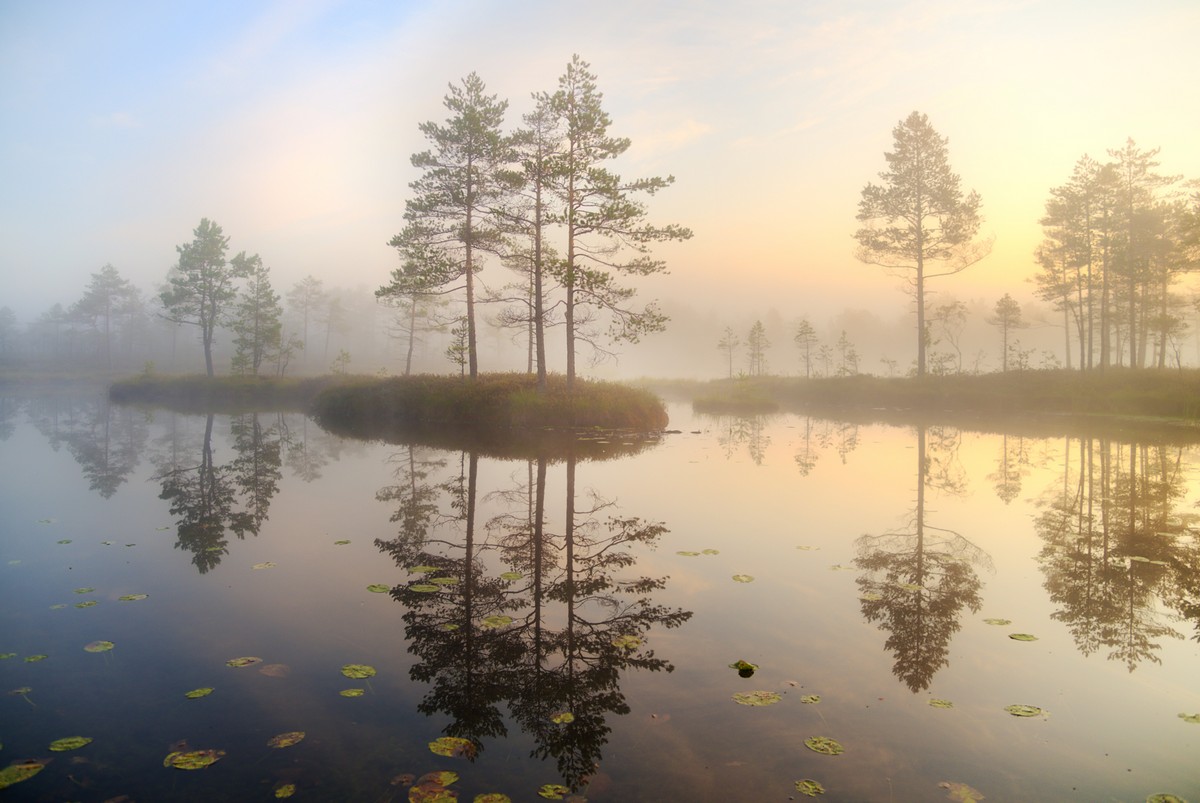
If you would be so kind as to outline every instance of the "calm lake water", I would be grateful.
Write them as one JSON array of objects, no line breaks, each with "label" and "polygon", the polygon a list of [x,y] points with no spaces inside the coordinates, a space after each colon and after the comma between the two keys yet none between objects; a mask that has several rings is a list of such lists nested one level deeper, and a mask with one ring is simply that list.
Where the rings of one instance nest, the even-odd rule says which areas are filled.
[{"label": "calm lake water", "polygon": [[[534,802],[544,784],[560,784],[591,801],[780,801],[804,799],[795,782],[811,778],[835,801],[972,800],[965,783],[990,801],[1142,801],[1159,792],[1200,801],[1200,724],[1184,717],[1200,715],[1200,449],[1162,437],[1136,442],[1112,435],[1042,437],[826,421],[799,416],[705,417],[672,405],[672,434],[611,459],[504,460],[425,447],[337,439],[300,414],[196,415],[110,406],[100,396],[0,397],[0,690],[0,769],[20,760],[50,760],[39,773],[0,792],[3,800],[267,801],[291,783],[296,801],[422,800],[411,777],[452,770],[459,801],[492,792]],[[207,769],[164,767],[170,753],[224,751]],[[827,756],[805,746],[814,736],[835,740],[845,752]],[[73,750],[51,751],[51,742],[76,735],[94,740]],[[292,746],[270,747],[273,736],[304,733]],[[351,664],[375,670],[365,679],[343,674]],[[740,660],[758,666],[749,678],[731,666]]]}]

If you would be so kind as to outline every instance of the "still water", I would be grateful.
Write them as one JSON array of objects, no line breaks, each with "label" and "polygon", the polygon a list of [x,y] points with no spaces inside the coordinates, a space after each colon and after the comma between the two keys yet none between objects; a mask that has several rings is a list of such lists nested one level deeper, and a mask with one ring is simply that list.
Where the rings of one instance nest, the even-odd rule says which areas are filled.
[{"label": "still water", "polygon": [[[294,800],[336,801],[472,800],[489,792],[537,802],[540,792],[596,801],[782,801],[804,798],[795,782],[814,780],[836,801],[1013,800],[1143,801],[1160,792],[1200,801],[1200,704],[1199,448],[1168,434],[1135,441],[1116,434],[1054,436],[826,421],[790,414],[764,418],[706,417],[672,405],[673,435],[521,461],[413,445],[339,439],[297,413],[199,415],[112,406],[99,397],[0,398],[0,692],[0,765],[47,761],[37,774],[0,792],[2,800],[267,801],[294,789]],[[196,753],[218,761],[194,771],[163,766],[169,755]],[[443,794],[420,777],[439,770],[458,774]],[[51,742],[76,735],[92,742],[53,752]],[[835,741],[844,753],[816,753],[814,736]]]}]

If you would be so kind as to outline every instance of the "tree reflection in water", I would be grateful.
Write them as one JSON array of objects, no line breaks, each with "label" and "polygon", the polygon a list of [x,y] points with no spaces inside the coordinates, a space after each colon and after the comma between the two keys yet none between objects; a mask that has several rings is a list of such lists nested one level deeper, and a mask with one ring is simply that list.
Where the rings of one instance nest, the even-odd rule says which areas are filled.
[{"label": "tree reflection in water", "polygon": [[926,519],[926,488],[959,494],[964,487],[963,474],[956,458],[958,440],[957,433],[937,429],[927,441],[927,428],[923,425],[917,427],[917,504],[905,529],[876,536],[865,535],[857,540],[859,555],[853,563],[864,572],[857,580],[863,617],[889,633],[885,646],[895,657],[893,671],[914,693],[928,688],[936,672],[948,664],[950,638],[960,627],[959,618],[964,607],[974,612],[980,608],[980,581],[973,567],[979,564],[991,568],[990,557],[960,533],[930,525]]},{"label": "tree reflection in water", "polygon": [[[607,717],[630,712],[618,681],[626,669],[673,670],[673,666],[646,646],[648,632],[656,626],[675,628],[690,619],[690,612],[654,604],[652,594],[665,587],[666,579],[634,575],[635,547],[654,544],[667,530],[664,525],[618,515],[615,503],[590,492],[580,507],[576,490],[576,457],[567,457],[562,466],[566,497],[562,532],[556,535],[547,528],[547,476],[553,466],[545,455],[527,463],[525,484],[488,497],[508,509],[487,521],[482,539],[477,525],[478,455],[467,453],[459,480],[434,485],[413,461],[401,462],[400,482],[378,496],[399,506],[392,519],[402,525],[396,539],[375,542],[400,565],[414,571],[409,582],[392,589],[392,596],[407,608],[404,619],[411,652],[418,657],[410,676],[432,686],[417,708],[428,716],[442,711],[451,718],[445,734],[469,739],[482,751],[486,739],[508,734],[501,705],[535,741],[533,756],[555,760],[563,784],[578,791],[597,769],[611,729]],[[435,498],[444,494],[458,521],[439,523]],[[571,714],[571,722],[554,721],[563,713]]]}]

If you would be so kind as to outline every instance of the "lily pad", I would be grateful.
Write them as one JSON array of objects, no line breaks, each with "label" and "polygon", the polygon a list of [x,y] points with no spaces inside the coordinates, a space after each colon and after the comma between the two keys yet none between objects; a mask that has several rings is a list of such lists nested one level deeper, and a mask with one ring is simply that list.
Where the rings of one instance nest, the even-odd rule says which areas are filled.
[{"label": "lily pad", "polygon": [[97,605],[97,601],[91,600],[87,600],[87,601],[76,603],[74,607],[83,609],[93,607]]},{"label": "lily pad", "polygon": [[131,594],[123,595],[118,598],[119,601],[138,601],[147,599],[149,595],[144,593]]},{"label": "lily pad", "polygon": [[347,539],[341,539],[334,542],[334,545],[347,545],[351,543],[351,541]]},{"label": "lily pad", "polygon": [[819,782],[811,779],[804,779],[795,782],[795,787],[797,791],[806,796],[815,797],[824,794],[826,790]]},{"label": "lily pad", "polygon": [[1012,621],[1008,619],[998,618],[985,618],[983,621],[987,624],[992,625],[996,625],[1003,626],[1012,624]]},{"label": "lily pad", "polygon": [[947,798],[958,803],[976,803],[985,797],[982,793],[967,784],[955,782],[943,781],[937,785],[948,790]]},{"label": "lily pad", "polygon": [[110,641],[99,640],[91,642],[84,646],[84,650],[91,653],[96,653],[109,651],[113,649],[115,645],[114,643]]},{"label": "lily pad", "polygon": [[782,699],[781,695],[775,692],[760,690],[746,693],[737,693],[731,696],[736,703],[742,705],[758,707],[771,705],[777,703]]},{"label": "lily pad", "polygon": [[373,677],[377,674],[376,670],[373,666],[360,664],[346,664],[341,669],[341,673],[345,676],[352,679],[365,679]]},{"label": "lily pad", "polygon": [[280,749],[292,746],[298,743],[304,739],[306,734],[302,731],[294,731],[280,734],[275,736],[268,740],[267,745],[268,747]]},{"label": "lily pad", "polygon": [[828,737],[814,736],[804,740],[804,745],[815,752],[827,755],[838,755],[844,752],[843,746],[836,741]]},{"label": "lily pad", "polygon": [[749,583],[754,581],[754,577],[749,575],[741,574],[737,574],[732,576],[733,580],[740,583]]},{"label": "lily pad", "polygon": [[211,687],[202,687],[186,692],[185,697],[192,699],[198,699],[209,695],[215,690]]},{"label": "lily pad", "polygon": [[883,599],[882,595],[876,592],[865,592],[858,597],[860,600],[869,602],[878,601]]},{"label": "lily pad", "polygon": [[896,583],[896,586],[904,590],[911,591],[918,591],[922,589],[922,585],[911,583]]},{"label": "lily pad", "polygon": [[295,794],[296,790],[296,786],[293,784],[284,784],[275,788],[274,795],[277,799],[289,798]]},{"label": "lily pad", "polygon": [[622,635],[612,640],[612,644],[617,647],[630,650],[635,649],[643,643],[641,639],[632,635]]},{"label": "lily pad", "polygon": [[545,784],[539,788],[537,794],[542,798],[554,800],[562,800],[572,792],[568,787],[558,784]]},{"label": "lily pad", "polygon": [[687,556],[689,557],[694,556],[699,556],[701,552],[693,551],[677,551],[676,554],[682,556]]},{"label": "lily pad", "polygon": [[1159,793],[1148,796],[1146,799],[1146,803],[1187,803],[1187,800],[1170,793]]},{"label": "lily pad", "polygon": [[573,722],[575,718],[572,712],[561,712],[551,716],[551,721],[557,724],[569,724]]},{"label": "lily pad", "polygon": [[701,551],[703,555],[715,555],[720,554],[718,549],[707,548]]},{"label": "lily pad", "polygon": [[389,585],[375,583],[367,586],[367,590],[373,593],[386,593],[391,590]]},{"label": "lily pad", "polygon": [[74,593],[78,594],[82,594],[93,593],[96,589],[92,587],[82,587],[74,589]]},{"label": "lily pad", "polygon": [[57,610],[66,608],[68,606],[64,603],[57,603],[48,607],[52,610]]},{"label": "lily pad", "polygon": [[411,591],[422,593],[433,593],[439,591],[441,587],[435,584],[429,583],[412,584],[407,588]]},{"label": "lily pad", "polygon": [[262,659],[258,657],[247,656],[245,657],[239,657],[226,661],[226,665],[235,668],[239,668],[255,664],[262,662]]},{"label": "lily pad", "polygon": [[1031,634],[1023,633],[1013,633],[1009,634],[1009,638],[1013,640],[1028,642],[1037,641],[1039,638]]},{"label": "lily pad", "polygon": [[1044,710],[1036,706],[1017,704],[1005,706],[1004,710],[1014,716],[1021,717],[1034,717],[1044,714]]},{"label": "lily pad", "polygon": [[821,549],[815,546],[807,545],[799,545],[794,548],[803,551],[813,551]]},{"label": "lily pad", "polygon": [[428,744],[430,751],[437,755],[448,757],[473,759],[477,753],[478,748],[471,740],[459,737],[443,736],[433,741]]},{"label": "lily pad", "polygon": [[365,690],[361,688],[350,688],[339,691],[339,695],[345,697],[351,698],[364,696]]},{"label": "lily pad", "polygon": [[954,707],[954,704],[948,700],[937,698],[931,698],[927,703],[932,707],[944,709],[950,709]]},{"label": "lily pad", "polygon": [[13,652],[5,653],[0,654],[0,660],[5,660],[13,658],[17,656],[17,653]]},{"label": "lily pad", "polygon": [[1184,720],[1185,722],[1195,724],[1200,724],[1200,713],[1194,714],[1179,713],[1178,717]]},{"label": "lily pad", "polygon": [[483,793],[475,796],[472,803],[512,803],[510,797],[502,793]]},{"label": "lily pad", "polygon": [[33,777],[45,767],[49,760],[24,759],[13,762],[7,767],[0,771],[0,790]]},{"label": "lily pad", "polygon": [[63,738],[53,741],[49,746],[49,750],[56,752],[63,752],[80,748],[92,742],[94,738],[88,737],[77,736]]},{"label": "lily pad", "polygon": [[820,703],[821,699],[820,695],[803,695],[800,699],[801,703],[808,704],[815,704]]},{"label": "lily pad", "polygon": [[435,585],[446,586],[454,585],[458,584],[459,580],[453,577],[439,577],[430,579],[430,583]]},{"label": "lily pad", "polygon": [[760,667],[757,665],[743,660],[739,660],[730,664],[729,667],[736,669],[740,677],[747,678],[753,676],[754,672]]},{"label": "lily pad", "polygon": [[518,571],[506,571],[499,575],[500,579],[508,581],[513,581],[522,579],[524,575]]},{"label": "lily pad", "polygon": [[64,545],[73,543],[72,539],[61,539],[56,542],[57,544]]},{"label": "lily pad", "polygon": [[482,627],[490,629],[495,629],[507,626],[513,622],[513,617],[505,615],[491,615],[483,618],[481,622]]},{"label": "lily pad", "polygon": [[257,570],[274,568],[278,565],[274,562],[270,561],[266,561],[252,565],[252,569]]},{"label": "lily pad", "polygon": [[209,749],[193,751],[175,751],[168,754],[163,763],[164,767],[172,767],[183,770],[197,770],[206,768],[217,761],[226,754],[224,750]]},{"label": "lily pad", "polygon": [[50,656],[43,654],[36,654],[25,657],[24,661],[30,663],[39,662],[47,659]]}]

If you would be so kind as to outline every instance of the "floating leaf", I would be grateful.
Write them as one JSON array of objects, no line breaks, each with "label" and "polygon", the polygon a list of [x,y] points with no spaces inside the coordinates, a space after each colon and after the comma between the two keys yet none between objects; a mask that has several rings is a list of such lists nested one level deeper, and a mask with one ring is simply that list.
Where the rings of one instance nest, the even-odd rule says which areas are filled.
[{"label": "floating leaf", "polygon": [[901,589],[909,591],[918,591],[922,589],[922,586],[918,584],[908,583],[896,583],[895,585]]},{"label": "floating leaf", "polygon": [[511,798],[505,794],[499,793],[483,793],[475,796],[472,803],[511,803]]},{"label": "floating leaf", "polygon": [[1004,707],[1004,710],[1014,716],[1021,717],[1033,717],[1041,715],[1045,712],[1039,707],[1027,705],[1015,704]]},{"label": "floating leaf", "polygon": [[57,603],[59,604],[54,604],[50,606],[50,610],[56,610],[63,609],[68,606],[64,603]]},{"label": "floating leaf", "polygon": [[346,664],[341,669],[341,673],[345,676],[352,679],[364,679],[372,677],[376,675],[376,670],[373,666],[360,664]]},{"label": "floating leaf", "polygon": [[83,649],[88,652],[95,653],[110,651],[114,648],[115,644],[110,641],[99,640],[88,643]]},{"label": "floating leaf", "polygon": [[267,745],[268,747],[280,749],[292,746],[298,743],[304,739],[306,734],[302,731],[294,731],[280,734],[275,736],[268,740]]},{"label": "floating leaf", "polygon": [[0,790],[31,778],[43,769],[49,760],[25,759],[12,762],[8,767],[0,771]]},{"label": "floating leaf", "polygon": [[728,666],[737,670],[739,675],[740,676],[746,678],[753,676],[754,672],[759,668],[758,665],[743,660],[739,660],[733,663]]},{"label": "floating leaf", "polygon": [[1200,713],[1194,714],[1179,713],[1178,717],[1184,720],[1185,722],[1195,724],[1200,724]]},{"label": "floating leaf", "polygon": [[413,584],[407,588],[411,591],[422,593],[431,593],[439,591],[441,587],[437,585],[429,583],[422,583],[418,584]]},{"label": "floating leaf", "polygon": [[881,594],[874,592],[865,592],[857,597],[863,601],[878,601],[883,599]]},{"label": "floating leaf", "polygon": [[430,579],[429,583],[441,586],[449,586],[458,584],[458,579],[453,577],[439,577]]},{"label": "floating leaf", "polygon": [[209,695],[215,690],[211,687],[202,687],[186,692],[185,697],[192,699],[198,699]]},{"label": "floating leaf", "polygon": [[819,782],[809,779],[804,779],[795,782],[795,787],[797,791],[806,796],[813,797],[824,794],[826,790]]},{"label": "floating leaf", "polygon": [[800,699],[801,703],[808,704],[814,704],[819,703],[821,699],[820,695],[803,695]]},{"label": "floating leaf", "polygon": [[512,623],[514,619],[510,616],[504,615],[490,615],[482,619],[481,626],[490,629],[494,629],[504,627]]},{"label": "floating leaf", "polygon": [[557,724],[569,724],[573,722],[575,718],[572,712],[561,712],[551,716],[551,721]]},{"label": "floating leaf", "polygon": [[816,547],[808,545],[800,545],[795,547],[797,550],[808,551],[819,550],[819,547]]},{"label": "floating leaf", "polygon": [[557,800],[561,800],[572,792],[568,787],[558,784],[545,784],[539,788],[537,794],[546,799]]},{"label": "floating leaf", "polygon": [[351,543],[351,541],[347,539],[341,539],[334,542],[334,545],[347,545]]},{"label": "floating leaf", "polygon": [[385,593],[390,591],[390,586],[382,584],[375,583],[367,586],[367,590],[373,593]]},{"label": "floating leaf", "polygon": [[689,556],[687,557],[695,556],[699,556],[701,552],[691,551],[677,551],[676,554],[682,556]]},{"label": "floating leaf", "polygon": [[753,582],[754,578],[753,576],[742,574],[737,574],[732,576],[733,580],[740,583],[748,583]]},{"label": "floating leaf", "polygon": [[149,595],[144,593],[131,594],[123,595],[118,598],[119,601],[138,601],[147,599]]},{"label": "floating leaf", "polygon": [[452,771],[434,771],[421,776],[416,781],[417,784],[435,784],[441,786],[448,786],[458,781],[460,776],[456,773]]},{"label": "floating leaf", "polygon": [[513,581],[522,579],[524,575],[518,571],[506,571],[499,575],[500,579],[508,581]]},{"label": "floating leaf", "polygon": [[842,745],[836,741],[827,737],[814,736],[805,740],[804,743],[809,749],[822,754],[829,755],[837,755],[843,753],[844,749]]},{"label": "floating leaf", "polygon": [[1146,803],[1187,803],[1186,800],[1170,793],[1159,793],[1146,797]]},{"label": "floating leaf", "polygon": [[172,767],[183,770],[197,770],[205,768],[216,762],[225,755],[225,751],[214,749],[187,751],[176,751],[168,754],[163,763],[164,767]]},{"label": "floating leaf", "polygon": [[715,555],[719,554],[719,550],[710,548],[702,550],[702,554],[707,555]]},{"label": "floating leaf", "polygon": [[777,703],[782,699],[781,695],[775,692],[759,690],[745,693],[737,693],[732,695],[732,699],[740,705],[753,706],[765,706]]},{"label": "floating leaf", "polygon": [[985,797],[982,793],[967,784],[947,781],[943,781],[938,784],[939,787],[944,788],[948,790],[947,798],[960,803],[976,803]]},{"label": "floating leaf", "polygon": [[438,628],[446,632],[452,632],[459,629],[460,625],[453,623],[444,623]]},{"label": "floating leaf", "polygon": [[993,625],[999,625],[1003,626],[1012,624],[1012,621],[1008,619],[998,618],[986,618],[983,620],[986,624]]},{"label": "floating leaf", "polygon": [[83,587],[74,589],[74,593],[79,594],[85,594],[94,592],[96,588],[90,587]]},{"label": "floating leaf", "polygon": [[239,668],[259,663],[263,660],[258,657],[240,657],[228,660],[225,665],[232,667]]},{"label": "floating leaf", "polygon": [[950,709],[954,707],[954,704],[948,700],[937,698],[931,698],[927,703],[932,707],[944,709]]},{"label": "floating leaf", "polygon": [[283,785],[276,787],[274,791],[274,795],[277,799],[288,798],[294,795],[296,791],[296,786],[293,784],[283,784]]},{"label": "floating leaf", "polygon": [[1009,638],[1013,640],[1028,642],[1037,641],[1039,638],[1031,634],[1023,633],[1013,633],[1009,634]]},{"label": "floating leaf", "polygon": [[254,564],[251,569],[257,570],[274,568],[278,565],[276,563],[271,561]]},{"label": "floating leaf", "polygon": [[361,688],[350,688],[339,691],[339,695],[350,698],[364,696],[365,690]]},{"label": "floating leaf", "polygon": [[93,600],[88,600],[83,602],[77,603],[74,607],[83,609],[84,608],[88,608],[96,606],[98,603]]},{"label": "floating leaf", "polygon": [[32,691],[32,687],[24,686],[12,690],[7,694],[14,695],[18,695],[23,696],[27,694]]},{"label": "floating leaf", "polygon": [[438,755],[449,757],[473,759],[477,752],[477,747],[471,740],[459,737],[443,736],[427,744],[430,751]]},{"label": "floating leaf", "polygon": [[62,738],[54,741],[49,745],[49,750],[56,752],[63,752],[80,748],[92,742],[94,738],[88,737],[75,736]]},{"label": "floating leaf", "polygon": [[269,677],[281,678],[286,677],[290,674],[290,667],[285,664],[274,663],[276,664],[267,664],[259,668],[259,673]]},{"label": "floating leaf", "polygon": [[18,653],[11,652],[9,653],[4,653],[0,654],[0,660],[7,660],[16,657]]},{"label": "floating leaf", "polygon": [[25,657],[24,661],[30,663],[39,662],[47,659],[50,656],[43,654],[36,654]]},{"label": "floating leaf", "polygon": [[72,539],[61,539],[56,542],[57,544],[64,545],[73,543]]},{"label": "floating leaf", "polygon": [[1149,562],[1150,558],[1142,556],[1130,556],[1129,560],[1139,562]]},{"label": "floating leaf", "polygon": [[642,644],[641,638],[631,635],[623,635],[613,639],[611,643],[616,647],[631,650],[635,649]]}]

